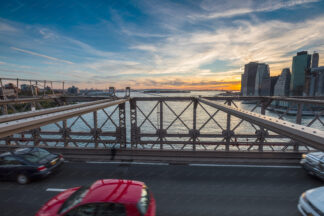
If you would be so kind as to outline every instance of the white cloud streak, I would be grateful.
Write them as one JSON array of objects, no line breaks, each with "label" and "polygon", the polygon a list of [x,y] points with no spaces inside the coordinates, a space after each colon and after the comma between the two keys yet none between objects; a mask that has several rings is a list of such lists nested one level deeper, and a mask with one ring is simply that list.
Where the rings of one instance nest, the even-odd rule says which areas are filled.
[{"label": "white cloud streak", "polygon": [[209,14],[189,16],[192,18],[197,19],[209,19],[226,18],[238,16],[252,13],[261,12],[266,12],[277,11],[275,10],[290,8],[295,6],[307,4],[317,2],[319,2],[319,0],[291,0],[289,1],[281,1],[277,2],[271,1],[261,5],[261,6],[255,8],[251,7],[243,8],[236,8],[223,11],[209,13]]},{"label": "white cloud streak", "polygon": [[73,64],[73,62],[57,58],[53,57],[38,53],[27,50],[22,49],[14,47],[11,47],[11,49],[21,52],[32,55],[44,58],[55,61],[62,62],[68,64]]}]

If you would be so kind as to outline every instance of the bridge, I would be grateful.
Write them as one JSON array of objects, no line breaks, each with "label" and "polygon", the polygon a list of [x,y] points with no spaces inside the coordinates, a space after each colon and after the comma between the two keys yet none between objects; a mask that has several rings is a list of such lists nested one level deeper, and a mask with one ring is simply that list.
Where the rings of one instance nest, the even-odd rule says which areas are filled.
[{"label": "bridge", "polygon": [[[124,95],[117,97],[114,88],[110,88],[109,96],[74,96],[66,94],[63,89],[56,94],[53,89],[46,94],[45,86],[52,81],[37,81],[43,84],[43,95],[35,94],[31,97],[4,98],[0,102],[2,113],[0,117],[0,131],[1,147],[3,151],[13,147],[32,146],[40,146],[64,153],[72,159],[91,158],[95,160],[105,160],[105,156],[113,149],[117,152],[116,160],[148,161],[199,162],[215,163],[222,160],[242,162],[255,159],[262,163],[284,159],[288,163],[297,161],[302,153],[315,150],[324,150],[324,125],[321,117],[324,113],[324,101],[316,98],[258,97],[225,97],[221,96],[209,97],[130,97],[130,88],[126,89]],[[281,101],[290,105],[280,112],[267,110],[275,102]],[[314,115],[306,118],[308,122],[303,122],[305,108]],[[73,127],[76,123],[85,125],[85,129],[81,131]],[[41,105],[43,101],[51,103],[52,108],[45,108]],[[295,110],[295,121],[289,115],[289,110]],[[244,106],[242,102],[246,104],[252,103],[254,105]],[[45,126],[52,124],[50,128]]]},{"label": "bridge", "polygon": [[[131,89],[126,87],[125,92],[117,94],[114,88],[110,88],[109,94],[101,96],[76,96],[67,94],[64,90],[45,93],[45,83],[43,94],[22,97],[18,96],[11,98],[3,96],[0,102],[1,109],[0,122],[0,151],[6,151],[13,148],[28,146],[38,146],[62,153],[69,162],[66,166],[68,170],[55,177],[57,184],[47,180],[43,183],[37,183],[37,195],[47,199],[52,195],[45,190],[49,188],[65,188],[91,181],[95,178],[134,178],[148,182],[153,188],[162,206],[157,215],[179,215],[179,208],[183,210],[187,209],[187,215],[197,215],[198,204],[206,209],[201,215],[210,215],[210,212],[218,212],[222,215],[240,215],[238,208],[249,215],[260,215],[268,209],[280,209],[272,215],[295,215],[296,211],[295,207],[299,194],[307,189],[320,185],[319,181],[308,178],[298,165],[302,153],[324,150],[324,102],[323,98],[283,97],[252,97],[230,96],[198,97],[131,96]],[[261,197],[254,193],[247,197],[253,187],[268,187],[263,193],[271,195],[262,198],[273,204],[266,205],[267,201],[260,201],[259,206],[252,210],[250,205],[240,206],[241,199],[228,196],[228,192],[213,186],[216,181],[229,191],[241,177],[252,184],[239,183],[243,186],[238,189],[238,194],[251,202],[255,202]],[[220,203],[234,202],[235,206],[232,212],[225,208],[214,209],[212,205],[206,205],[207,201],[212,195],[209,190],[217,194]],[[168,185],[169,189],[174,191],[179,190],[176,196],[180,207],[172,205],[167,199],[170,195],[165,188],[158,188],[164,184]],[[0,188],[6,198],[12,189],[17,194],[21,193],[8,184]],[[22,199],[26,211],[35,212],[39,206],[30,205],[28,199]],[[85,168],[96,170],[100,167],[108,173],[86,171],[87,175],[80,179],[75,176],[82,176]],[[184,201],[187,196],[197,205],[188,204]],[[185,195],[188,188],[193,188],[199,183],[190,195]],[[274,105],[279,103],[287,105],[276,109]],[[159,165],[176,165],[166,169]],[[269,186],[268,182],[272,180],[278,184]],[[175,183],[172,178],[177,179],[184,184]],[[275,192],[278,185],[282,190]],[[24,194],[29,188],[22,188]],[[289,188],[289,182],[295,182]],[[198,198],[206,202],[197,202]],[[159,172],[166,175],[159,177]],[[196,208],[185,208],[191,205]],[[69,174],[73,170],[76,175]],[[18,214],[14,209],[12,214]],[[7,201],[1,203],[6,206]],[[199,193],[205,191],[204,195]]]}]

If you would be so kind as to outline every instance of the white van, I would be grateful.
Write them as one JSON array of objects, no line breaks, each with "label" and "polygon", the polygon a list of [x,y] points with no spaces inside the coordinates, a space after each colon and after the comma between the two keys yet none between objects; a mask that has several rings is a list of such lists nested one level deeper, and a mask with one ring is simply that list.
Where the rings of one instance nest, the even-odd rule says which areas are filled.
[{"label": "white van", "polygon": [[318,187],[320,188],[316,188],[309,190],[308,190],[302,194],[299,200],[298,207],[299,212],[304,216],[311,216],[309,215],[316,216],[323,216],[324,214],[324,187]]},{"label": "white van", "polygon": [[303,167],[309,174],[314,175],[324,180],[324,152],[312,152],[314,153],[303,154],[302,156],[303,158],[300,163]]}]

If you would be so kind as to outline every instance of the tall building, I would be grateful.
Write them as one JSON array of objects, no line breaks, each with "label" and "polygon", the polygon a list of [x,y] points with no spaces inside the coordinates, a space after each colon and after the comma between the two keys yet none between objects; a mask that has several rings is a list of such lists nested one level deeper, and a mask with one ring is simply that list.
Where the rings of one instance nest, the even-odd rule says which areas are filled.
[{"label": "tall building", "polygon": [[314,52],[312,56],[311,63],[311,68],[317,68],[318,67],[319,59],[319,54],[316,52]]},{"label": "tall building", "polygon": [[321,67],[313,68],[310,70],[310,85],[309,92],[308,96],[324,96],[324,66]]},{"label": "tall building", "polygon": [[274,91],[275,85],[277,82],[279,78],[279,76],[274,76],[270,77],[271,82],[270,80],[270,96],[273,96],[274,95]]},{"label": "tall building", "polygon": [[270,94],[270,90],[271,84],[269,67],[267,64],[263,63],[259,63],[257,69],[257,71],[255,79],[255,88],[254,95],[257,96],[269,96]]},{"label": "tall building", "polygon": [[290,84],[291,75],[290,70],[289,68],[284,68],[281,73],[281,74],[278,79],[275,85],[274,90],[274,96],[289,96]]},{"label": "tall building", "polygon": [[242,74],[241,83],[241,92],[243,96],[254,96],[255,88],[256,72],[257,74],[258,63],[256,62],[251,62],[247,64],[246,64],[244,69],[244,73]]},{"label": "tall building", "polygon": [[302,96],[305,82],[305,70],[306,70],[310,67],[311,59],[311,55],[308,54],[307,51],[301,51],[303,52],[298,52],[296,56],[293,57],[292,68],[292,74],[290,84],[290,95],[293,96]]}]

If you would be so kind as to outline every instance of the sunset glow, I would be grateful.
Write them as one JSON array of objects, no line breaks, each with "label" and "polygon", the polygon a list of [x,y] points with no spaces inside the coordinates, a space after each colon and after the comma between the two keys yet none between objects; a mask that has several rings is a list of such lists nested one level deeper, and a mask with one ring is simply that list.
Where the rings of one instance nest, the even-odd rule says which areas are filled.
[{"label": "sunset glow", "polygon": [[169,89],[213,90],[240,90],[240,78],[245,64],[252,61],[269,63],[271,76],[278,75],[284,67],[291,67],[292,57],[297,51],[306,50],[310,53],[319,52],[320,58],[320,65],[324,65],[324,38],[323,32],[324,26],[323,1],[316,0],[262,1],[214,1],[210,0],[192,1],[168,1],[143,0],[134,2],[122,1],[98,1],[94,3],[87,1],[37,1],[33,3],[14,2],[0,3],[0,77],[57,80],[64,80],[81,88],[90,88],[105,89],[111,86],[122,88],[129,86],[134,89],[164,88]]}]

